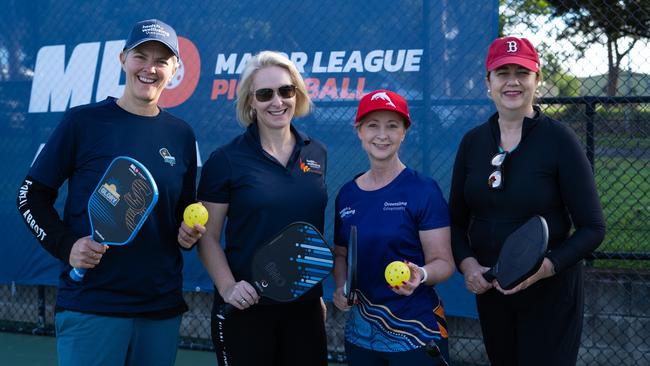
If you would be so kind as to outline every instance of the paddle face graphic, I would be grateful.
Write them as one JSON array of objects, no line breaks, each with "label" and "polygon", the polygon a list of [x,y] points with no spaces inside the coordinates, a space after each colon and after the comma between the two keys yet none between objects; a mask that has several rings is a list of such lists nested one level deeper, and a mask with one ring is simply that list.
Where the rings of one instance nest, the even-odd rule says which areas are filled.
[{"label": "paddle face graphic", "polygon": [[[318,230],[310,224],[303,222],[295,222],[288,226],[266,244],[258,249],[254,255],[251,264],[251,280],[259,295],[281,302],[288,302],[298,298],[322,281],[331,273],[334,264],[333,255],[331,250]],[[222,319],[236,308],[229,304],[224,304],[216,314]]]},{"label": "paddle face graphic", "polygon": [[[114,159],[109,166],[90,197],[88,204],[88,210],[92,231],[93,240],[108,245],[124,245],[131,242],[153,209],[158,199],[158,191],[155,181],[147,169],[140,163],[134,159],[127,157],[121,156]],[[78,281],[82,279],[85,273],[85,269],[75,268],[69,273],[72,279]]]}]

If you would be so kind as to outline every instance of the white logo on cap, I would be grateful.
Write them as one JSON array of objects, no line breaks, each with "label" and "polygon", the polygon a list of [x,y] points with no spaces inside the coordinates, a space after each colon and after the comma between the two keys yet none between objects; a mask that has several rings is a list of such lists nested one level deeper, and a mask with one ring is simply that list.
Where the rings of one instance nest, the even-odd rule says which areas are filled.
[{"label": "white logo on cap", "polygon": [[506,52],[511,53],[517,52],[518,51],[518,47],[516,41],[509,41],[507,42],[508,48],[506,51]]},{"label": "white logo on cap", "polygon": [[371,101],[377,100],[379,99],[384,100],[386,101],[386,105],[389,105],[396,109],[398,109],[387,94],[386,92],[378,92],[371,97]]}]

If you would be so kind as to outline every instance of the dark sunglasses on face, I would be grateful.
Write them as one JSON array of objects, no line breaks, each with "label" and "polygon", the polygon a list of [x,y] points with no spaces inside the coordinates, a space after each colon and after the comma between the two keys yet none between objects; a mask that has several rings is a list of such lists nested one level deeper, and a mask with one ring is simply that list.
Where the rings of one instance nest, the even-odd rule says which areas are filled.
[{"label": "dark sunglasses on face", "polygon": [[500,152],[494,156],[491,160],[491,164],[495,167],[495,170],[489,175],[488,182],[489,187],[493,189],[502,189],[504,185],[503,168],[503,164],[507,156],[508,152]]},{"label": "dark sunglasses on face", "polygon": [[[255,97],[258,102],[267,102],[271,100],[274,96],[275,90],[271,88],[262,88],[254,91],[253,93]],[[296,94],[296,87],[293,85],[283,85],[278,88],[277,92],[280,97],[284,99],[288,99],[294,97]]]}]

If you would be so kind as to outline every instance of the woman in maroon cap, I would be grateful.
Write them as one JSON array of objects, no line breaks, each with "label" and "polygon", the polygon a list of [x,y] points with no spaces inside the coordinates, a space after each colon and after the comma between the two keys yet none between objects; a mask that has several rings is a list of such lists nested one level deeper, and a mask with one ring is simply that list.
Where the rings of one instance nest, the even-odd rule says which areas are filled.
[{"label": "woman in maroon cap", "polygon": [[[370,169],[358,175],[339,190],[335,206],[335,265],[334,276],[337,288],[333,296],[334,304],[343,311],[351,310],[345,329],[345,347],[349,365],[379,366],[384,365],[444,365],[448,354],[446,324],[443,307],[434,286],[447,280],[455,271],[451,252],[448,207],[439,187],[433,179],[405,166],[398,156],[399,149],[411,124],[407,103],[399,94],[386,90],[376,90],[363,97],[359,104],[355,125],[357,134],[369,159]],[[346,279],[348,241],[352,225],[357,228],[357,282],[355,306],[349,307],[343,290]],[[394,261],[403,261],[410,268],[410,277],[389,287],[384,275],[387,265]]]},{"label": "woman in maroon cap", "polygon": [[[463,273],[467,289],[475,294],[486,349],[492,365],[575,365],[581,337],[583,308],[583,259],[601,243],[606,230],[590,164],[574,132],[565,125],[545,115],[534,103],[536,91],[542,77],[537,51],[527,39],[512,37],[497,38],[489,48],[486,62],[488,95],[494,102],[497,111],[489,120],[466,133],[459,147],[454,167],[450,197],[453,254],[458,268]],[[535,214],[544,217],[549,229],[548,251],[538,271],[511,290],[504,290],[497,281],[487,282],[483,275],[495,262],[506,237]],[[572,223],[576,230],[571,232]]]}]

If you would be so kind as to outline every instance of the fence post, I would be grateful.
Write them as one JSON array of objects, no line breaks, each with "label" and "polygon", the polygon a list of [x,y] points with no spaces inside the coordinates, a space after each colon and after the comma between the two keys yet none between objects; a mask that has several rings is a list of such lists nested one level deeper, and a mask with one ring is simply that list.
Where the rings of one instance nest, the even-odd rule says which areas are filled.
[{"label": "fence post", "polygon": [[595,153],[594,125],[594,121],[596,112],[595,108],[597,102],[594,100],[588,100],[586,104],[586,114],[587,118],[586,125],[586,151],[587,157],[592,169],[592,173],[595,173],[594,157]]}]

